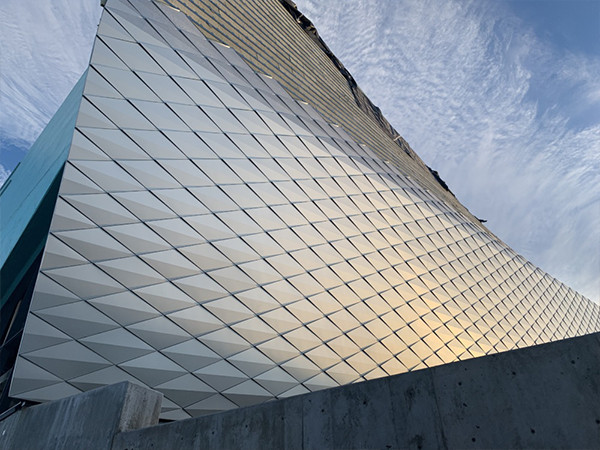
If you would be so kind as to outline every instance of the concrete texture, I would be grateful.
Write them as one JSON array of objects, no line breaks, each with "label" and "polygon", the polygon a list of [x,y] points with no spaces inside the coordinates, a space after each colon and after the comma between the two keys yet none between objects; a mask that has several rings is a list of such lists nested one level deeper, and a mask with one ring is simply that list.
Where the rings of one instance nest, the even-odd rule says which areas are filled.
[{"label": "concrete texture", "polygon": [[283,449],[396,448],[600,448],[600,334],[586,336],[509,352],[323,391],[243,409],[122,433],[115,437],[113,449],[176,448],[180,449],[205,448]]},{"label": "concrete texture", "polygon": [[110,449],[114,435],[121,432],[157,424],[163,394],[126,382],[122,382],[111,386],[101,388],[53,402],[43,404],[21,410],[0,422],[0,449],[26,449],[30,450],[39,449]]},{"label": "concrete texture", "polygon": [[0,449],[7,449],[205,449],[315,449],[474,448],[600,448],[600,333],[585,336],[332,389],[204,417],[157,425],[162,394],[125,382],[57,401],[23,409],[0,422]]}]

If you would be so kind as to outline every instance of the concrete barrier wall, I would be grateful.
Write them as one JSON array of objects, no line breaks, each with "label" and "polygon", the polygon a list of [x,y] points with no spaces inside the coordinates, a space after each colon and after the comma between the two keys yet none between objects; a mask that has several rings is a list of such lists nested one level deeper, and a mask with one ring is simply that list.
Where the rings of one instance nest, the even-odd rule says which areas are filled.
[{"label": "concrete barrier wall", "polygon": [[24,409],[0,421],[0,449],[7,449],[253,449],[438,448],[600,448],[600,334],[586,336],[352,385],[189,420],[157,425],[162,394],[127,383],[121,383],[57,401]]},{"label": "concrete barrier wall", "polygon": [[75,450],[110,449],[115,435],[119,432],[146,427],[157,424],[163,394],[127,382],[123,382],[56,401],[22,409],[0,422],[0,449],[9,450],[62,449]]},{"label": "concrete barrier wall", "polygon": [[146,429],[121,433],[114,440],[114,449],[176,448],[181,449],[265,449],[416,448],[600,448],[600,338],[598,334],[586,336],[352,385],[224,413],[151,427]]}]

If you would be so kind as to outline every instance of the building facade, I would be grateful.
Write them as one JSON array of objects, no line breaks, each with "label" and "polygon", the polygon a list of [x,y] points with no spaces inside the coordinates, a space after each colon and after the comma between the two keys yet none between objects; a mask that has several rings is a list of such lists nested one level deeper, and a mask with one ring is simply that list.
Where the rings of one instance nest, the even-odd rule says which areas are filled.
[{"label": "building facade", "polygon": [[164,393],[162,419],[180,419],[589,333],[600,330],[599,307],[523,259],[491,233],[459,203],[385,121],[289,1],[245,2],[110,0],[105,4],[89,67],[20,166],[2,188],[2,298],[3,380],[8,397],[37,402],[52,400],[127,379]]}]

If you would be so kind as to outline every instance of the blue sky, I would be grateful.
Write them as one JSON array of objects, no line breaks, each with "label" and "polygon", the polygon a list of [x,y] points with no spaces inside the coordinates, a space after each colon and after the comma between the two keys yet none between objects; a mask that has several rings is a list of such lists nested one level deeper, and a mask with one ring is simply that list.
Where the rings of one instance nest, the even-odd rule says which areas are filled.
[{"label": "blue sky", "polygon": [[[327,44],[352,73],[357,82],[426,163],[438,171],[458,197],[476,216],[487,219],[489,228],[530,261],[591,298],[600,298],[600,0],[418,0],[295,0],[299,7],[314,23]],[[100,9],[98,0],[4,0],[0,13],[1,66],[0,77],[0,183],[23,156],[86,67]]]},{"label": "blue sky", "polygon": [[600,3],[596,0],[507,0],[503,1],[513,13],[524,22],[525,26],[532,27],[536,35],[559,50],[582,53],[597,57],[600,52]]}]

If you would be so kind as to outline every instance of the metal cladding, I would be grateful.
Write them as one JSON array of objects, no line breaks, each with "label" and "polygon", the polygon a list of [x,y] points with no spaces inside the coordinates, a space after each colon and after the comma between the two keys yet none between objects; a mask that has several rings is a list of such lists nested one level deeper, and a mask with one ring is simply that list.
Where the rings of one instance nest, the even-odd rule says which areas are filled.
[{"label": "metal cladding", "polygon": [[478,224],[363,143],[359,144],[341,127],[328,123],[311,105],[293,99],[276,81],[251,69],[232,48],[207,39],[184,14],[164,4],[147,1],[108,0],[101,19],[58,196],[12,380],[10,396],[33,401],[52,400],[126,379],[164,393],[162,419],[181,419],[564,338],[600,330],[599,307],[523,259]]}]

